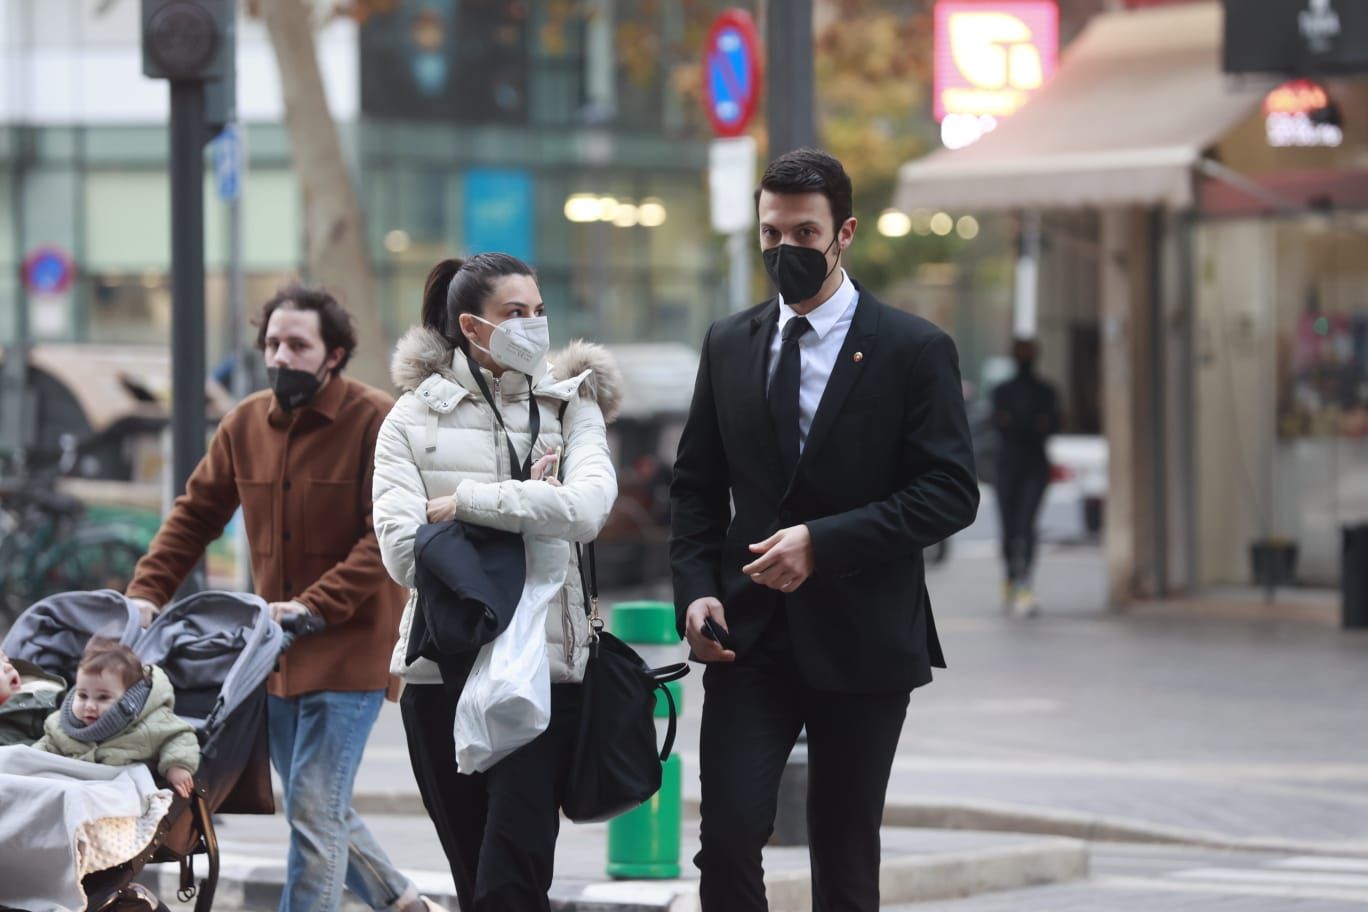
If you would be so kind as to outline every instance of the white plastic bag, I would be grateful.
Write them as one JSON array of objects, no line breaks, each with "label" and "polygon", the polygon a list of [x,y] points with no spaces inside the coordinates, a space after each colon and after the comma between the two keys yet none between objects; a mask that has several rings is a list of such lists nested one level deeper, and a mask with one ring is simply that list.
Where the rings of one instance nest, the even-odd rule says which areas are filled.
[{"label": "white plastic bag", "polygon": [[569,545],[565,540],[526,535],[524,539],[527,571],[522,595],[509,627],[480,650],[457,705],[453,733],[458,770],[462,773],[483,772],[545,731],[550,719],[550,672],[547,651],[546,624],[547,610],[565,583],[569,560]]}]

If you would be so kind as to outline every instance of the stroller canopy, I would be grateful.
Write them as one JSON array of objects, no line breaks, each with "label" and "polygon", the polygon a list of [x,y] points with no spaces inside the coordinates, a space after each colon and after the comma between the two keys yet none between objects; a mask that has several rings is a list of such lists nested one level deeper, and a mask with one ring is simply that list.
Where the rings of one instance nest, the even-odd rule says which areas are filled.
[{"label": "stroller canopy", "polygon": [[83,649],[92,636],[102,635],[131,647],[145,663],[161,666],[177,693],[176,713],[207,732],[239,706],[270,674],[281,651],[289,644],[283,630],[271,618],[267,604],[256,595],[208,590],[179,600],[160,613],[146,629],[141,629],[137,610],[122,594],[109,590],[56,594],[33,605],[19,618],[3,642],[4,652],[72,680]]},{"label": "stroller canopy", "polygon": [[138,650],[136,644],[142,633],[137,608],[122,594],[111,589],[54,594],[35,603],[16,620],[0,647],[8,656],[28,661],[71,682],[84,649],[92,636],[102,636]]}]

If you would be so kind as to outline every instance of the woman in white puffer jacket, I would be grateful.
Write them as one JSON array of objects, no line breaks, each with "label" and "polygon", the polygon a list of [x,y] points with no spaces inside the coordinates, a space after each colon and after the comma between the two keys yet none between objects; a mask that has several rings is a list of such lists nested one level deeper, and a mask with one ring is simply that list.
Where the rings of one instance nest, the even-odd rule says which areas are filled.
[{"label": "woman in white puffer jacket", "polygon": [[[578,342],[547,360],[544,308],[533,270],[511,255],[493,253],[439,263],[428,277],[423,304],[423,326],[411,329],[398,344],[392,366],[393,381],[405,391],[381,427],[376,452],[373,519],[385,566],[399,583],[413,587],[414,539],[421,524],[456,519],[498,529],[585,543],[596,538],[618,493],[604,426],[618,411],[622,379],[609,353],[599,346]],[[572,549],[565,586],[548,611],[546,628],[552,687],[552,715],[547,731],[482,774],[458,774],[452,735],[455,711],[464,681],[444,682],[436,665],[424,659],[404,663],[416,599],[410,595],[391,667],[407,684],[400,702],[414,773],[452,869],[461,907],[477,911],[547,909],[564,776],[577,727],[581,683],[591,639],[579,570]],[[554,454],[563,447],[560,481],[555,478]],[[530,466],[530,480],[518,480],[513,469]],[[535,441],[530,432],[534,407],[540,428]],[[497,404],[502,426],[485,393]]]}]

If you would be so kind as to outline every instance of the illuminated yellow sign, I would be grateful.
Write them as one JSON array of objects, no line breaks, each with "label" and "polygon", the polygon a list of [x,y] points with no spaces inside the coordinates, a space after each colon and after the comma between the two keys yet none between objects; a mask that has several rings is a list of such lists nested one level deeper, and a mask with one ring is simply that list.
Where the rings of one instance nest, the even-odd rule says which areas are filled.
[{"label": "illuminated yellow sign", "polygon": [[1058,12],[1055,3],[1032,0],[993,2],[972,2],[968,0],[942,0],[935,7],[935,30],[934,113],[938,121],[952,115],[1003,117],[1012,114],[1053,74],[1057,61],[1058,39]]}]

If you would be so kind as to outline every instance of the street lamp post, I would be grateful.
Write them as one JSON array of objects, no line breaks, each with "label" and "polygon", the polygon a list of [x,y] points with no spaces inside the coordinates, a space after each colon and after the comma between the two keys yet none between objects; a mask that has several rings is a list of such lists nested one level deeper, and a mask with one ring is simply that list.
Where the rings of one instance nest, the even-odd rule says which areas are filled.
[{"label": "street lamp post", "polygon": [[[812,0],[770,0],[766,7],[767,113],[770,160],[788,151],[817,144],[814,118]],[[806,809],[807,787],[807,742],[805,728],[800,734],[786,765],[781,782],[772,843],[778,845],[804,845],[808,843]]]},{"label": "street lamp post", "polygon": [[[205,448],[204,388],[206,380],[205,352],[203,150],[209,139],[233,117],[235,102],[235,34],[236,6],[234,0],[142,0],[142,46],[144,75],[170,80],[171,270],[172,274],[173,494],[182,493]],[[200,588],[197,571],[182,588],[182,594]]]},{"label": "street lamp post", "polygon": [[788,151],[817,143],[814,120],[812,0],[770,0],[766,8],[766,32],[767,110],[769,153],[771,160]]}]

